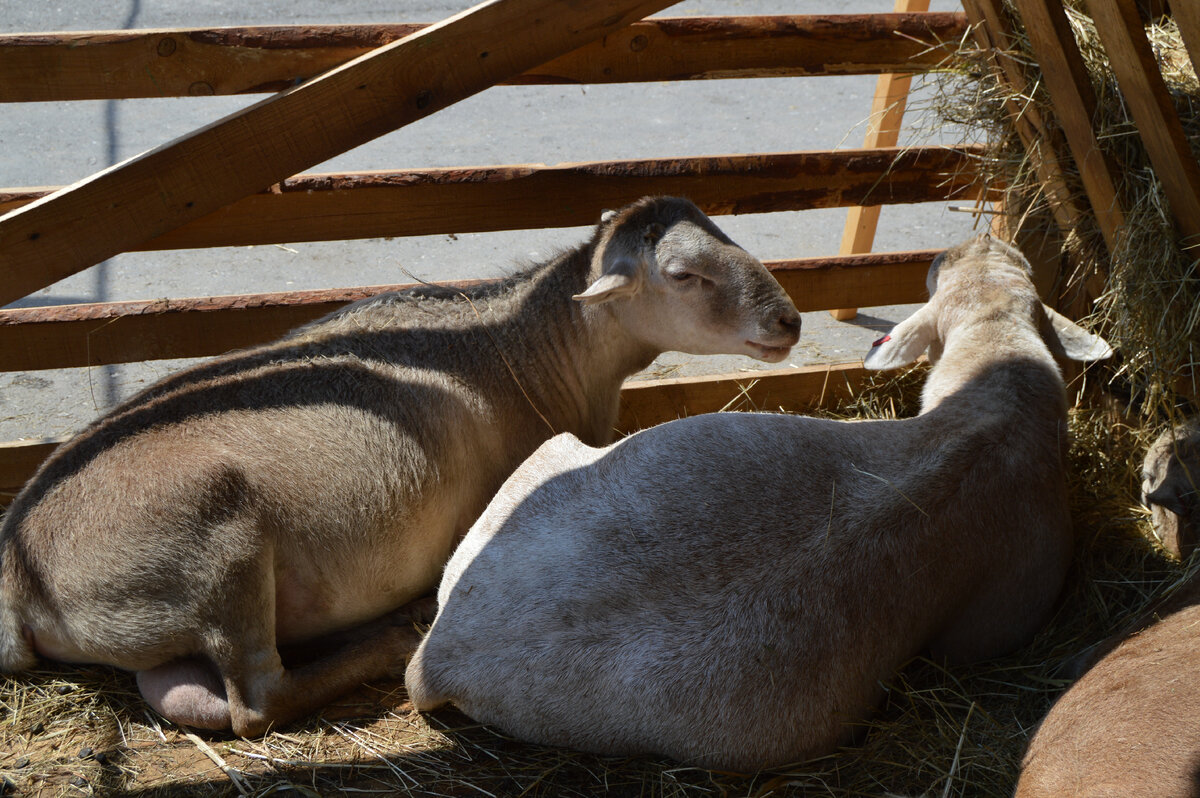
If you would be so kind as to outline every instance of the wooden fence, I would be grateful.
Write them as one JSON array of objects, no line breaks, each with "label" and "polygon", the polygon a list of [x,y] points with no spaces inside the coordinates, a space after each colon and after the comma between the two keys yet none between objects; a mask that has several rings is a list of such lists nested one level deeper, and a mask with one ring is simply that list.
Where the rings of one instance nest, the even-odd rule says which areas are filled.
[{"label": "wooden fence", "polygon": [[[0,102],[279,92],[264,102],[68,187],[0,189],[0,301],[11,302],[123,251],[568,226],[593,223],[598,211],[656,192],[689,196],[710,215],[979,198],[975,151],[940,147],[840,150],[578,163],[551,167],[522,165],[329,175],[296,174],[308,167],[498,83],[585,83],[921,72],[945,63],[968,30],[962,13],[638,19],[671,3],[610,0],[565,4],[547,0],[507,0],[473,9],[436,25],[289,27],[124,31],[0,36]],[[23,371],[209,355],[263,341],[352,300],[396,286],[369,287],[0,310],[0,371]],[[632,384],[624,390],[621,429],[631,430],[681,415],[720,409],[741,393],[756,406],[800,409],[844,395],[864,379],[858,364],[767,371],[754,376],[654,380]],[[768,263],[802,311],[916,302],[924,298],[923,276],[935,251],[852,254]],[[0,492],[17,490],[57,441],[0,443]]]}]

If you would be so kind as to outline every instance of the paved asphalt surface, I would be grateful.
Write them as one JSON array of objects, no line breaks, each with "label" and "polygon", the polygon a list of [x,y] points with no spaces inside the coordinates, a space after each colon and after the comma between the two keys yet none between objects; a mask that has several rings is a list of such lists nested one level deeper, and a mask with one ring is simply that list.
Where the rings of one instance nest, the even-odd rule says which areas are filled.
[{"label": "paved asphalt surface", "polygon": [[[600,86],[498,87],[306,171],[320,172],[764,152],[861,146],[876,80],[868,76],[727,80]],[[584,239],[586,228],[444,236],[123,254],[16,303],[38,305],[408,282],[405,271],[427,280],[492,276]],[[0,187],[66,185],[260,100],[243,96],[8,105],[0,113]],[[434,22],[470,6],[469,2],[270,0],[81,0],[33,3],[26,0],[0,0],[0,32],[321,23]],[[71,433],[120,399],[182,366],[183,360],[124,366],[0,374],[0,440]],[[846,213],[836,209],[716,218],[720,227],[762,259],[836,254]],[[906,307],[864,311],[853,323],[837,323],[824,313],[805,314],[803,339],[785,365],[859,359],[879,331],[906,316]],[[973,217],[938,204],[884,208],[875,250],[942,248],[971,233]],[[892,10],[892,0],[687,0],[665,11],[664,15],[885,12]],[[667,354],[648,370],[651,375],[725,372],[761,367],[749,358],[692,358]],[[917,111],[908,143],[956,142],[954,131],[939,131]],[[935,0],[933,10],[958,10],[954,0]],[[909,108],[922,104],[920,91]]]}]

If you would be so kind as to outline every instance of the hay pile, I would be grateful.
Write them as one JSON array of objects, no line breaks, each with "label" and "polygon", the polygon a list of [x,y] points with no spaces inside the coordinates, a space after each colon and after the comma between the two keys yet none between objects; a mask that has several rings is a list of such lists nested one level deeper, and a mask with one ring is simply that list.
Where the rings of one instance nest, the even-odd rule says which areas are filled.
[{"label": "hay pile", "polygon": [[[1146,436],[1108,411],[1077,409],[1072,415],[1071,492],[1080,544],[1078,562],[1055,620],[1030,646],[1007,658],[950,670],[925,659],[914,661],[890,682],[885,706],[864,726],[862,744],[817,761],[755,776],[711,772],[647,758],[613,759],[517,743],[452,711],[424,717],[412,712],[400,682],[367,686],[316,716],[259,740],[189,735],[152,715],[139,699],[131,677],[106,668],[54,666],[4,681],[0,693],[0,775],[24,795],[238,796],[363,794],[438,796],[763,796],[1009,796],[1028,734],[1066,684],[1061,665],[1106,636],[1182,575],[1182,568],[1154,550],[1145,537],[1147,518],[1135,500]],[[852,401],[828,415],[850,418],[906,416],[915,412],[924,372],[917,368],[897,378],[880,377]]]}]

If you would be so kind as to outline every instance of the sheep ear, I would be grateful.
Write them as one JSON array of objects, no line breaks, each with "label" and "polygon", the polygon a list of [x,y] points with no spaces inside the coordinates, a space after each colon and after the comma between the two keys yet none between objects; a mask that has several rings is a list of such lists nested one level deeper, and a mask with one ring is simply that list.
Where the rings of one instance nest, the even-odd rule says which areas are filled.
[{"label": "sheep ear", "polygon": [[1108,359],[1114,352],[1107,342],[1099,336],[1091,334],[1069,319],[1048,306],[1043,305],[1046,318],[1043,328],[1043,336],[1054,354],[1077,361],[1086,362]]},{"label": "sheep ear", "polygon": [[1183,486],[1178,484],[1179,480],[1168,477],[1155,490],[1144,495],[1144,505],[1158,505],[1181,517],[1186,514],[1186,507],[1183,501],[1184,494],[1193,492],[1181,490]]},{"label": "sheep ear", "polygon": [[574,299],[585,304],[599,304],[620,298],[633,296],[640,290],[642,281],[640,272],[635,261],[626,257],[617,257],[607,264],[605,272],[581,293],[573,296]]},{"label": "sheep ear", "polygon": [[1187,467],[1174,455],[1168,463],[1165,474],[1160,484],[1154,490],[1144,494],[1144,504],[1155,504],[1161,506],[1183,518],[1190,517],[1191,509],[1200,503],[1200,497],[1195,480]]},{"label": "sheep ear", "polygon": [[897,326],[888,334],[876,341],[863,361],[866,368],[881,370],[900,368],[916,361],[936,340],[936,318],[928,303]]}]

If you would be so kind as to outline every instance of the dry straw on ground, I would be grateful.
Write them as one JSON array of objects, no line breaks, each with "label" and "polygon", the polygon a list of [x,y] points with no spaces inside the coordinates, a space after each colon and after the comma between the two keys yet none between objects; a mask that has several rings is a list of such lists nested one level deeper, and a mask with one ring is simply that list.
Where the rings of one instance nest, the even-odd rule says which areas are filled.
[{"label": "dry straw on ground", "polygon": [[[860,743],[823,759],[753,776],[710,772],[650,758],[616,759],[520,744],[450,711],[422,717],[412,711],[400,683],[368,685],[316,716],[256,740],[190,735],[154,716],[139,699],[131,677],[105,668],[54,666],[3,680],[0,690],[0,775],[9,791],[32,795],[238,796],[247,795],[638,796],[644,798],[680,796],[1009,796],[1027,736],[1066,684],[1077,658],[1178,583],[1189,569],[1167,558],[1149,542],[1147,516],[1137,501],[1140,459],[1158,424],[1176,408],[1172,387],[1181,364],[1194,363],[1200,286],[1173,241],[1161,198],[1085,18],[1072,11],[1072,20],[1092,63],[1106,112],[1104,139],[1118,148],[1129,178],[1122,188],[1140,231],[1111,262],[1111,279],[1095,318],[1124,354],[1119,379],[1137,399],[1133,413],[1101,400],[1072,412],[1071,497],[1078,542],[1077,558],[1055,617],[1030,645],[1006,658],[952,670],[925,659],[915,660],[889,682],[884,706],[863,726]],[[1002,112],[1004,95],[967,42],[964,68],[939,85],[938,120],[960,120],[995,145],[989,167],[1011,187],[1009,209],[1025,208],[1035,220],[1044,201]],[[895,378],[880,378],[832,415],[843,417],[895,417],[914,413],[920,369]],[[1190,132],[1198,133],[1196,79],[1175,56],[1178,38],[1166,24],[1153,33]],[[1099,250],[1096,230],[1071,230],[1067,243],[1084,269]],[[1022,102],[1047,102],[1036,91]]]}]

